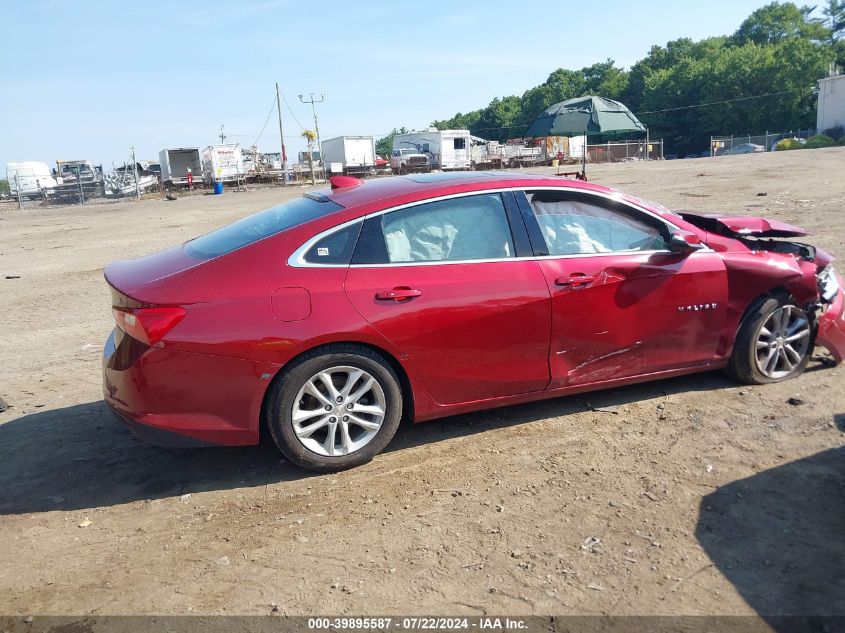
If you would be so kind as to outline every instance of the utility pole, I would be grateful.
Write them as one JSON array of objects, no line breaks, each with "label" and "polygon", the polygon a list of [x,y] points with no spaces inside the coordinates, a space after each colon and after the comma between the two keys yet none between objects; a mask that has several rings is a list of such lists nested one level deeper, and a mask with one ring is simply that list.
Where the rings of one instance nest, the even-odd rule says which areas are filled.
[{"label": "utility pole", "polygon": [[[308,103],[312,104],[312,110],[315,126],[315,130],[317,137],[318,150],[319,152],[321,163],[323,160],[323,156],[322,151],[321,140],[318,123],[316,112],[315,103],[321,103],[325,101],[325,95],[321,93],[319,100],[315,100],[313,92],[309,94],[309,100],[305,100],[301,94],[297,96],[303,104]],[[323,166],[324,178],[325,176],[325,165],[323,162]],[[312,163],[313,161],[313,154],[312,156]]]},{"label": "utility pole", "polygon": [[135,193],[136,200],[140,200],[140,191],[138,182],[138,178],[137,165],[134,145],[130,147],[132,164],[133,166],[133,170]]},{"label": "utility pole", "polygon": [[286,151],[284,139],[281,110],[280,105],[280,96],[278,83],[276,83],[276,96],[279,128],[281,147],[280,161],[281,163],[281,177],[283,186],[287,186],[287,164]]},{"label": "utility pole", "polygon": [[227,137],[224,133],[224,126],[225,125],[221,124],[220,129],[220,134],[221,144],[224,144]]}]

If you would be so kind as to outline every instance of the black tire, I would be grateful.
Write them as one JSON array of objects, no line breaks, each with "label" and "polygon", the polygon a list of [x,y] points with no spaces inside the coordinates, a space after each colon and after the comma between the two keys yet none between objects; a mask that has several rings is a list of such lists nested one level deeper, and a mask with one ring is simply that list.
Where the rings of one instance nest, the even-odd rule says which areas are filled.
[{"label": "black tire", "polygon": [[[393,437],[401,420],[403,408],[402,391],[396,374],[390,365],[376,352],[356,345],[336,344],[306,354],[285,370],[276,378],[265,400],[265,417],[270,434],[277,447],[292,462],[304,468],[318,472],[331,472],[343,470],[367,463],[383,450]],[[303,386],[320,371],[339,366],[348,366],[364,370],[376,380],[384,393],[385,407],[384,419],[378,431],[367,444],[352,453],[334,456],[322,455],[308,449],[299,439],[294,431],[292,415],[296,397]]]},{"label": "black tire", "polygon": [[399,171],[399,175],[404,175],[408,173],[408,169],[407,168],[404,164],[400,164]]},{"label": "black tire", "polygon": [[[795,305],[790,297],[770,297],[759,300],[749,309],[740,326],[730,360],[725,372],[729,376],[740,382],[748,384],[770,384],[793,378],[801,374],[807,366],[814,347],[816,329],[811,317],[802,309]],[[772,317],[775,312],[782,309],[788,309],[796,314],[800,313],[806,319],[809,330],[807,337],[806,347],[800,355],[800,360],[795,363],[791,370],[778,372],[775,376],[765,374],[759,367],[757,343],[763,327]]]}]

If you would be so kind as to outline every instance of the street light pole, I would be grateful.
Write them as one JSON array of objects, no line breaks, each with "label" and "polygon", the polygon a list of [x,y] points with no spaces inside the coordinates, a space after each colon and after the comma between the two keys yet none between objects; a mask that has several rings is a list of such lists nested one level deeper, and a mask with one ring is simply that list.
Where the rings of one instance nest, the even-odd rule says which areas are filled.
[{"label": "street light pole", "polygon": [[[325,178],[325,164],[323,160],[321,141],[315,104],[325,102],[325,95],[321,93],[320,98],[321,99],[315,100],[313,92],[309,94],[309,99],[305,100],[301,94],[297,96],[303,104],[308,103],[312,104],[312,110],[315,126],[315,132],[317,136],[318,151],[320,155],[320,159],[323,164],[324,176]],[[312,163],[313,161],[313,155],[312,157]]]}]

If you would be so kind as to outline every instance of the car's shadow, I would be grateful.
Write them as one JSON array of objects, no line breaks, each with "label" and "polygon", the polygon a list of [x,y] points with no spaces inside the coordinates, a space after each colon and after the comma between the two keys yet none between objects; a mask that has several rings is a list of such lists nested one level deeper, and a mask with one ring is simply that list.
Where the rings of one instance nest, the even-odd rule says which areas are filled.
[{"label": "car's shadow", "polygon": [[[742,597],[777,631],[842,630],[845,625],[845,466],[845,446],[828,450],[765,471],[721,487],[702,500],[696,535],[702,547],[720,572],[731,582]],[[833,418],[840,429],[845,430],[845,414],[836,414]],[[807,619],[807,616],[840,616],[826,621]]]},{"label": "car's shadow", "polygon": [[[17,514],[42,511],[83,509],[213,490],[255,487],[314,476],[285,461],[268,441],[258,447],[190,449],[170,449],[149,445],[135,438],[111,413],[101,401],[28,414],[0,425],[0,514]],[[584,411],[588,402],[604,406],[620,405],[666,394],[729,388],[738,386],[718,373],[709,373],[522,405],[490,410],[421,424],[402,424],[387,451],[397,451],[503,427]]]}]

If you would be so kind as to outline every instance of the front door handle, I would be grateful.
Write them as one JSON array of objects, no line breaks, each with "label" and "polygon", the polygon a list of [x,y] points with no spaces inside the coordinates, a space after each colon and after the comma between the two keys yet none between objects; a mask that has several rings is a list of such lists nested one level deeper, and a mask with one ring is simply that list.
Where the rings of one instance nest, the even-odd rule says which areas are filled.
[{"label": "front door handle", "polygon": [[558,286],[577,286],[591,283],[595,281],[595,276],[578,273],[561,277],[560,277],[555,280],[555,284]]},{"label": "front door handle", "polygon": [[391,290],[387,290],[376,293],[375,298],[378,300],[392,300],[398,302],[408,300],[412,298],[420,296],[423,292],[421,290],[404,287],[396,287]]}]

